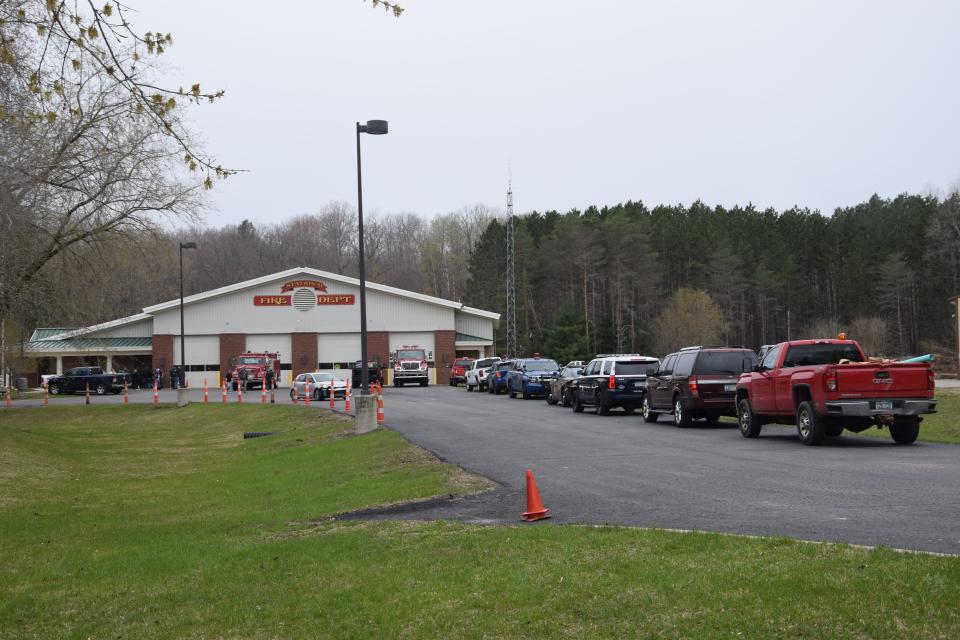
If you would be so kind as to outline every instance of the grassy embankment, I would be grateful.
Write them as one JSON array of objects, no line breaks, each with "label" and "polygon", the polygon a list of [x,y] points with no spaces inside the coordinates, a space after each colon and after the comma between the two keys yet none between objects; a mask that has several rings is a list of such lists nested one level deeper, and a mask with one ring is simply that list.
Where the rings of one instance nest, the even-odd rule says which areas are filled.
[{"label": "grassy embankment", "polygon": [[[483,527],[449,523],[341,522],[325,516],[365,506],[482,488],[486,482],[440,462],[388,431],[353,437],[342,430],[349,424],[297,407],[229,407],[194,405],[181,411],[165,406],[23,409],[0,414],[0,638],[331,637],[640,637],[943,638],[960,636],[960,559],[710,534],[681,534],[616,527],[535,526]],[[280,435],[243,441],[245,430],[278,430]]]}]

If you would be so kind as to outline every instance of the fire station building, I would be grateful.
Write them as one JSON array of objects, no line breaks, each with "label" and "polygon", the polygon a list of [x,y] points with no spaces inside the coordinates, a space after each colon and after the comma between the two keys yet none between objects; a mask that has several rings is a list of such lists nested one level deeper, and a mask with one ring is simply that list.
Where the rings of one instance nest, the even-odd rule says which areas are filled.
[{"label": "fire station building", "polygon": [[[221,375],[230,369],[232,360],[242,352],[279,352],[282,370],[280,384],[288,385],[294,376],[314,370],[350,370],[361,356],[359,298],[359,280],[310,268],[296,268],[186,297],[183,304],[187,379],[190,386],[220,385]],[[390,353],[405,346],[418,346],[428,351],[433,383],[447,384],[454,359],[459,355],[476,357],[492,354],[494,333],[500,314],[468,307],[461,303],[367,282],[368,356],[386,368]],[[45,373],[61,373],[69,367],[98,363],[108,370],[162,370],[166,381],[170,368],[181,363],[179,298],[142,309],[142,313],[92,326],[80,328],[37,328],[24,353],[39,359],[39,369]]]}]

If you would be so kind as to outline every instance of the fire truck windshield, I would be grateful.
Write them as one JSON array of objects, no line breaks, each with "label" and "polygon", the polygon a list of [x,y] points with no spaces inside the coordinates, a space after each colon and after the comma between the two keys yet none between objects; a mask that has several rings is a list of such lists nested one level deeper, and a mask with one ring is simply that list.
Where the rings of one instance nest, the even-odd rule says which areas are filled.
[{"label": "fire truck windshield", "polygon": [[248,357],[240,358],[240,365],[262,365],[266,364],[266,360],[263,358]]},{"label": "fire truck windshield", "polygon": [[398,350],[397,355],[397,359],[408,359],[425,360],[425,352],[422,350]]}]

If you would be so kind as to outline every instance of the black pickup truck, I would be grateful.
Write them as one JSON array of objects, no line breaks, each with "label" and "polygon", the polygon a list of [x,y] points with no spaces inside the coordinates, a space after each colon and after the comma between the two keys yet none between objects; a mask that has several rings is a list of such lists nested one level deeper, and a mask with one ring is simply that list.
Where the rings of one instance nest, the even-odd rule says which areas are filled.
[{"label": "black pickup truck", "polygon": [[103,395],[109,392],[117,394],[123,390],[125,382],[129,383],[128,374],[118,373],[104,373],[100,367],[77,367],[68,370],[64,375],[50,378],[47,383],[49,394],[56,395],[63,393],[70,393],[85,392],[88,384],[91,392],[99,395]]}]

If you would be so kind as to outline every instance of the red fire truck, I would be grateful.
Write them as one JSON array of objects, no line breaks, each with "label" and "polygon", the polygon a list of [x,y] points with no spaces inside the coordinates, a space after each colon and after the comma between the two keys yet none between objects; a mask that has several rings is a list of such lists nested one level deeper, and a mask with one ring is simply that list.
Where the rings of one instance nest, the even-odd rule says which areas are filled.
[{"label": "red fire truck", "polygon": [[[279,380],[281,368],[280,354],[273,352],[244,352],[231,361],[233,369],[231,373],[231,385],[233,390],[237,390],[239,382],[244,381],[244,389],[261,388],[265,383],[266,371],[273,370],[273,385]],[[241,376],[241,370],[245,374]]]}]

